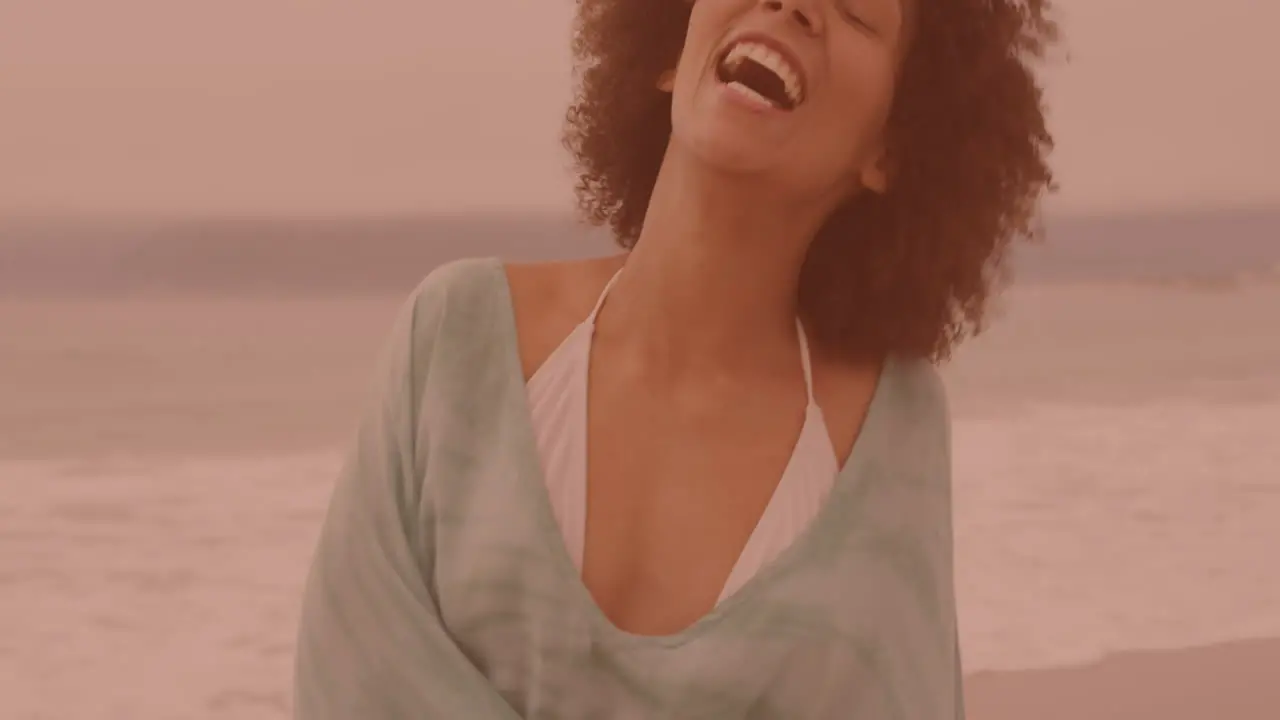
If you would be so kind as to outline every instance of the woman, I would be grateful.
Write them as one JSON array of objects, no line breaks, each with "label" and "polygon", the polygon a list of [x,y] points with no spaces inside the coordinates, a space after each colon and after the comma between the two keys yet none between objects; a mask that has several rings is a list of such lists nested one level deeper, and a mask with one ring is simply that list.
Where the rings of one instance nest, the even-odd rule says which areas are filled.
[{"label": "woman", "polygon": [[1051,184],[1040,92],[1028,65],[1055,31],[1037,0],[581,0],[575,30],[580,92],[568,118],[567,144],[580,164],[579,197],[589,219],[610,226],[626,253],[589,261],[506,266],[492,259],[455,262],[431,272],[402,312],[383,362],[382,381],[332,501],[306,590],[297,660],[296,716],[305,720],[419,718],[954,718],[963,716],[952,572],[948,422],[942,389],[933,368],[981,318],[992,279],[1010,240],[1031,234],[1037,199]]}]

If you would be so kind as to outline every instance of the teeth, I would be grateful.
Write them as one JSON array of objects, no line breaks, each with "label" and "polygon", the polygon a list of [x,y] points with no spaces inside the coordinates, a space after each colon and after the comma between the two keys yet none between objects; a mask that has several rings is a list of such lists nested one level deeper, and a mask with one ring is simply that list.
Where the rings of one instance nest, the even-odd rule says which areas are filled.
[{"label": "teeth", "polygon": [[774,103],[759,93],[740,82],[735,82],[729,83],[728,87],[749,99],[758,105],[766,108],[775,107]]},{"label": "teeth", "polygon": [[787,93],[793,104],[798,105],[803,98],[801,85],[799,80],[800,74],[781,54],[762,44],[750,41],[746,41],[734,45],[726,55],[725,62],[727,66],[732,67],[747,57],[773,71],[783,80]]}]

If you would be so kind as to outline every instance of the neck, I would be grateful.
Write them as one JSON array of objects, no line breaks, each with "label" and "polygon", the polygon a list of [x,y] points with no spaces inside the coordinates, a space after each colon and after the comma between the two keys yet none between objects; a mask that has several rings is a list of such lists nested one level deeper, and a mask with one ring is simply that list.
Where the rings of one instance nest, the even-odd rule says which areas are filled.
[{"label": "neck", "polygon": [[767,192],[740,177],[713,175],[698,163],[669,150],[658,177],[640,236],[609,299],[610,324],[642,355],[668,363],[728,367],[776,356],[780,348],[794,346],[799,277],[810,242],[826,214],[818,208],[810,209],[776,192]]}]

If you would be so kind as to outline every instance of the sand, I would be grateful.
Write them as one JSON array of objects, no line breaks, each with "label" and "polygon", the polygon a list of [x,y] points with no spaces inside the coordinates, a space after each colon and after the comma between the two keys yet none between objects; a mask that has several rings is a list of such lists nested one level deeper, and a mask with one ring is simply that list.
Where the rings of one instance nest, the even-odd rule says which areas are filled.
[{"label": "sand", "polygon": [[1002,673],[987,672],[970,675],[966,680],[967,710],[972,720],[1273,720],[1280,715],[1280,640],[1252,640],[1191,649],[1118,653],[1102,661],[1081,667]]}]

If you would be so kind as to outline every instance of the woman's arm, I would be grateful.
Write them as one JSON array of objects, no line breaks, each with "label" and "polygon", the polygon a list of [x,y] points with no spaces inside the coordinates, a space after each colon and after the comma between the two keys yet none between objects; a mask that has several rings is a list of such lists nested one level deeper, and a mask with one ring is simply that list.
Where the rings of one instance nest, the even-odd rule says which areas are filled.
[{"label": "woman's arm", "polygon": [[295,720],[353,720],[432,719],[519,720],[511,708],[451,640],[443,626],[410,541],[410,529],[416,517],[409,498],[415,495],[418,388],[414,388],[415,363],[425,359],[423,334],[436,326],[443,299],[443,272],[435,271],[402,311],[383,354],[375,392],[341,472],[325,519],[304,592],[295,666],[294,709]]}]

